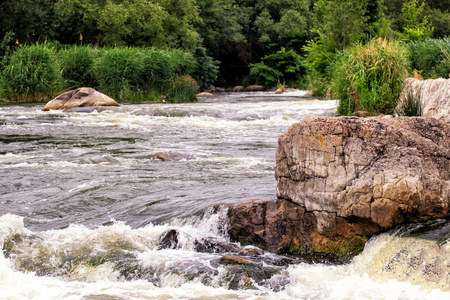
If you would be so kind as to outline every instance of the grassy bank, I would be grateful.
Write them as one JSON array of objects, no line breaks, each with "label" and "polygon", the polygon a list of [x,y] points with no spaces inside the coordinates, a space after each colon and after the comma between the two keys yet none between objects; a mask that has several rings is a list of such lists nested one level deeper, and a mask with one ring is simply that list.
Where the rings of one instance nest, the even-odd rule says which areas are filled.
[{"label": "grassy bank", "polygon": [[380,38],[372,39],[364,43],[359,43],[350,47],[343,51],[334,52],[324,48],[322,44],[312,42],[306,49],[307,54],[306,58],[310,87],[315,96],[328,96],[339,100],[338,114],[351,115],[358,111],[366,111],[373,115],[380,114],[388,114],[392,113],[400,97],[401,87],[405,78],[420,74],[424,79],[441,78],[448,78],[450,71],[450,37],[439,39],[428,39],[406,42]]},{"label": "grassy bank", "polygon": [[195,100],[195,95],[198,91],[198,84],[191,77],[197,67],[197,63],[193,55],[178,49],[172,50],[161,50],[153,48],[126,47],[106,48],[98,48],[87,46],[73,46],[58,48],[50,44],[22,46],[9,57],[2,69],[0,75],[0,99],[5,99],[11,101],[41,102],[46,101],[67,90],[83,86],[92,87],[114,98],[118,101],[151,101],[186,102]]}]

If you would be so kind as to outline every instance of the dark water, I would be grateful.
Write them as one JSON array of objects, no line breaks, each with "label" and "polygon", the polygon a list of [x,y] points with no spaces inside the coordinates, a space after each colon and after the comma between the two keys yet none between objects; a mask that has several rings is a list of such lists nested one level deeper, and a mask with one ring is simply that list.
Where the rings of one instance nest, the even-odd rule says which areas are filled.
[{"label": "dark water", "polygon": [[[274,199],[276,191],[274,173],[277,139],[294,123],[308,118],[334,115],[336,102],[302,98],[303,92],[293,92],[283,96],[261,93],[223,94],[191,104],[140,104],[109,108],[41,112],[42,106],[0,106],[0,238],[3,254],[0,258],[0,299],[317,299],[448,299],[450,259],[446,224],[410,228],[374,237],[360,256],[348,265],[336,266],[318,263],[313,264],[297,259],[276,255],[230,242],[226,234],[226,205],[256,198]],[[250,262],[244,266],[223,262],[223,255],[239,255]],[[176,158],[172,161],[163,161],[154,157],[158,152],[171,153]],[[171,232],[176,237],[167,244],[161,240]]]}]

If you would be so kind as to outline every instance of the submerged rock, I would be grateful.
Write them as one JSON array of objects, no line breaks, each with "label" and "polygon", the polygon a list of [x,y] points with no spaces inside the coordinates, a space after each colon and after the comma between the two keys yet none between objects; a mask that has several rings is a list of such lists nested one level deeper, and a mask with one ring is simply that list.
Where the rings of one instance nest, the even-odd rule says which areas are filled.
[{"label": "submerged rock", "polygon": [[119,104],[114,100],[106,95],[95,90],[91,88],[86,87],[82,87],[77,89],[66,92],[58,96],[54,99],[50,101],[45,105],[43,109],[44,111],[66,109],[72,109],[76,107],[99,106],[119,106]]},{"label": "submerged rock", "polygon": [[248,92],[252,92],[263,91],[265,90],[264,86],[258,85],[250,85],[245,88],[244,87],[244,91]]},{"label": "submerged rock", "polygon": [[182,158],[186,158],[184,156],[178,153],[172,152],[158,152],[151,158],[158,159],[164,161],[178,161],[184,159]]},{"label": "submerged rock", "polygon": [[213,95],[212,93],[206,92],[203,92],[199,93],[195,96],[198,97],[212,97]]},{"label": "submerged rock", "polygon": [[443,79],[445,78],[422,80],[414,78],[409,78],[405,80],[400,101],[397,107],[397,111],[403,104],[403,102],[410,92],[416,99],[420,99],[422,106],[422,112],[424,117],[431,117],[442,120],[450,124],[450,79]]},{"label": "submerged rock", "polygon": [[276,157],[277,201],[256,201],[234,205],[229,211],[230,227],[229,231],[232,238],[245,243],[252,243],[276,252],[312,253],[316,252],[333,254],[343,257],[359,253],[370,236],[386,229],[405,222],[417,222],[435,218],[445,218],[449,212],[450,198],[450,126],[444,122],[431,118],[386,117],[368,118],[346,117],[334,118],[330,117],[307,120],[293,125],[280,139]]},{"label": "submerged rock", "polygon": [[179,237],[179,233],[177,230],[173,229],[169,229],[161,235],[157,242],[158,246],[158,249],[176,249],[180,248],[178,239]]}]

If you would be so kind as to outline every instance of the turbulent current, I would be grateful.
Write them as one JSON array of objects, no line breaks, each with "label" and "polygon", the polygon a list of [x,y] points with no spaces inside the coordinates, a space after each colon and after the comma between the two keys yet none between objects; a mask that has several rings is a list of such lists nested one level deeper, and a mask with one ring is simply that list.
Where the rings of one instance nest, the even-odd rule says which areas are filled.
[{"label": "turbulent current", "polygon": [[[85,300],[128,299],[450,299],[450,223],[444,220],[400,227],[371,239],[362,253],[347,264],[333,265],[317,259],[304,259],[273,254],[254,247],[231,243],[227,234],[227,205],[257,198],[276,199],[276,184],[274,175],[277,140],[293,123],[309,118],[335,115],[336,101],[306,99],[302,90],[279,96],[267,93],[250,93],[222,94],[191,104],[146,104],[124,105],[119,107],[42,112],[43,105],[0,106],[0,287],[0,299],[81,299]],[[174,156],[173,161],[162,161],[155,155],[161,152]]]}]

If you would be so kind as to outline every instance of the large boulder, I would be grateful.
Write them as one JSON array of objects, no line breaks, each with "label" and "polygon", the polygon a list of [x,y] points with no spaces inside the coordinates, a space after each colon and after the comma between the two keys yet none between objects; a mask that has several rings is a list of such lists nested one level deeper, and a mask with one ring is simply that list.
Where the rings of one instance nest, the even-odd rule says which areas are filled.
[{"label": "large boulder", "polygon": [[50,101],[44,106],[43,110],[46,111],[50,110],[71,109],[76,107],[99,106],[120,106],[117,102],[108,96],[95,90],[95,89],[86,87],[82,87],[77,89],[66,92],[58,96],[54,99]]},{"label": "large boulder", "polygon": [[450,196],[450,125],[433,118],[383,117],[367,118],[347,117],[309,119],[293,125],[280,139],[276,157],[277,201],[257,201],[234,205],[229,212],[231,237],[242,242],[256,244],[271,250],[304,253],[319,252],[347,256],[359,253],[370,236],[404,222],[415,222],[445,217],[449,214]]},{"label": "large boulder", "polygon": [[397,109],[404,105],[404,101],[410,92],[416,99],[420,99],[422,106],[423,117],[432,117],[443,120],[448,123],[450,123],[450,79],[446,79],[442,78],[434,79],[422,80],[414,78],[407,78],[404,83],[400,100]]}]

